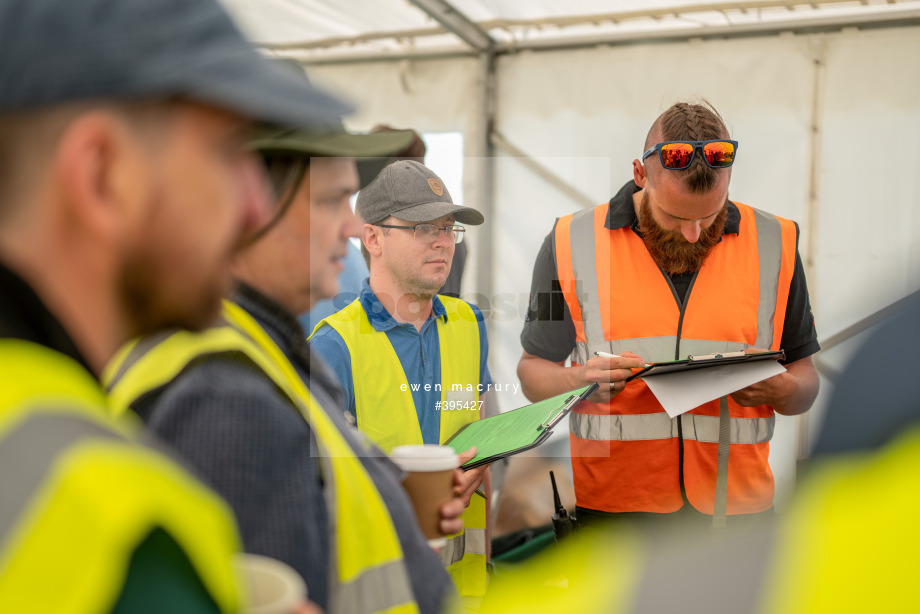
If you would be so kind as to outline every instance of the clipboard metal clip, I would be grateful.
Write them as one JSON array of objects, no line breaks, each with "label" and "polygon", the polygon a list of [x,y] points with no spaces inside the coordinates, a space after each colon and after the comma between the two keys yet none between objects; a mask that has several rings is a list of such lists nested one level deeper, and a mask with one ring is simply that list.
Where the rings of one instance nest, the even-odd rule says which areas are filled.
[{"label": "clipboard metal clip", "polygon": [[693,361],[700,361],[713,360],[727,358],[739,358],[745,356],[745,351],[738,351],[736,352],[730,352],[700,355],[688,355],[688,360]]},{"label": "clipboard metal clip", "polygon": [[564,402],[562,407],[554,417],[553,413],[557,410],[553,408],[537,428],[538,432],[554,428],[578,403],[587,398],[597,390],[598,386],[596,383],[591,385],[586,391],[581,394],[574,394],[568,397]]},{"label": "clipboard metal clip", "polygon": [[537,430],[540,431],[554,427],[557,422],[556,418],[563,415],[569,409],[569,405],[572,401],[574,399],[578,398],[577,395],[573,395],[567,398],[558,414],[555,416],[552,415],[557,411],[557,408],[552,408],[546,418],[537,426]]}]

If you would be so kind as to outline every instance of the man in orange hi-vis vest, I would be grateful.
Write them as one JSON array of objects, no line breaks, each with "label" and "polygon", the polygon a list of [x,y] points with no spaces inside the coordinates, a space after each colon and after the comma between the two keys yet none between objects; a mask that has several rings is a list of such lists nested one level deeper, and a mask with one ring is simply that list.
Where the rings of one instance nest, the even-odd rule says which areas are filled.
[{"label": "man in orange hi-vis vest", "polygon": [[[727,198],[732,167],[738,147],[712,105],[677,103],[657,118],[649,131],[641,159],[633,160],[633,178],[608,203],[558,219],[536,258],[528,317],[521,336],[524,352],[517,369],[526,395],[535,401],[596,381],[602,389],[575,409],[570,419],[570,440],[578,515],[581,524],[618,517],[701,519],[717,527],[772,511],[774,484],[768,456],[776,412],[791,416],[809,409],[818,391],[818,377],[810,356],[819,350],[802,263],[797,250],[797,224]],[[784,372],[671,419],[642,380],[623,381],[645,363],[675,360],[694,355],[754,349],[785,351]]]}]

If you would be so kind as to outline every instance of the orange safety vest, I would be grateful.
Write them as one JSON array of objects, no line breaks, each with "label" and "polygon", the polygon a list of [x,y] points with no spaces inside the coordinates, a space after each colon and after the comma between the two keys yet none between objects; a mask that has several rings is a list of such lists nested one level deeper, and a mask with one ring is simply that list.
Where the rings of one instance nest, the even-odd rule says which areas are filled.
[{"label": "orange safety vest", "polygon": [[[576,347],[571,356],[573,365],[583,365],[594,352],[634,352],[648,362],[670,361],[697,354],[743,350],[750,347],[779,350],[796,252],[795,223],[735,202],[741,214],[739,234],[724,234],[693,279],[682,311],[668,277],[655,264],[641,238],[630,228],[606,229],[607,204],[558,219],[554,232],[557,274],[576,329]],[[570,438],[577,505],[606,512],[676,512],[687,502],[702,513],[714,514],[721,401],[712,401],[671,420],[643,381],[633,380],[607,404],[581,403],[570,417]],[[724,437],[728,460],[726,514],[759,513],[772,506],[774,486],[768,458],[775,418],[771,406],[743,407],[728,398],[730,438]]]}]

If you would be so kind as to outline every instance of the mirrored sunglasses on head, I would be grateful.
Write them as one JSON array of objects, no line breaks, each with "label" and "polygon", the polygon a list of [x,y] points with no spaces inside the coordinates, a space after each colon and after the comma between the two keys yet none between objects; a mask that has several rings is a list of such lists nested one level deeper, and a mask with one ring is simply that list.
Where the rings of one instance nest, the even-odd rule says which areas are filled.
[{"label": "mirrored sunglasses on head", "polygon": [[642,157],[643,161],[657,151],[662,167],[672,170],[680,170],[688,168],[692,164],[697,151],[701,152],[703,158],[709,167],[718,169],[732,166],[738,146],[738,142],[733,140],[718,139],[703,141],[672,141],[659,143],[646,151]]}]

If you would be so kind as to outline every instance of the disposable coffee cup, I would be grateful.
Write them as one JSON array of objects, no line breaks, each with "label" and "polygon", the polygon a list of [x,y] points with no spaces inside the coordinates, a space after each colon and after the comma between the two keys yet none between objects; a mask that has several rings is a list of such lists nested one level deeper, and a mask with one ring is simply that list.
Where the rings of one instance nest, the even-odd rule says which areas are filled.
[{"label": "disposable coffee cup", "polygon": [[305,602],[307,597],[307,587],[299,573],[285,563],[272,558],[254,554],[247,553],[236,555],[233,564],[245,592],[246,601],[242,610],[243,614],[291,614]]},{"label": "disposable coffee cup", "polygon": [[440,531],[440,507],[453,498],[454,471],[459,465],[459,459],[453,448],[446,446],[426,444],[394,447],[389,456],[407,475],[403,483],[415,510],[419,525],[432,548],[439,548],[446,545],[446,539]]}]

